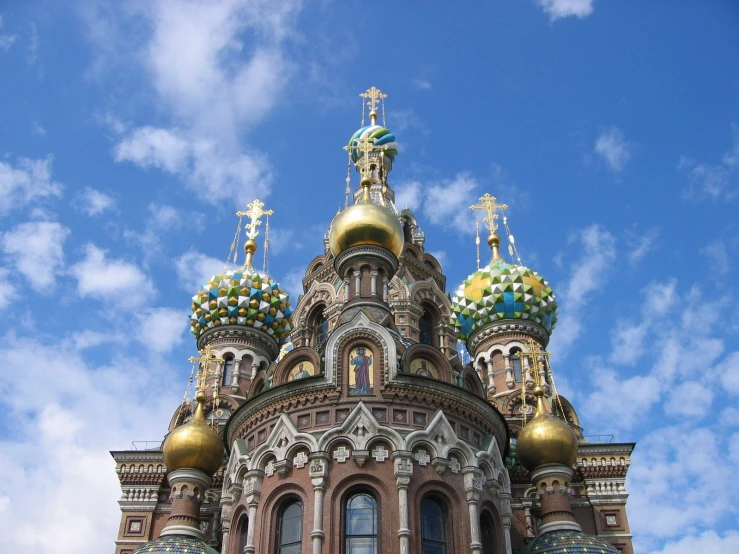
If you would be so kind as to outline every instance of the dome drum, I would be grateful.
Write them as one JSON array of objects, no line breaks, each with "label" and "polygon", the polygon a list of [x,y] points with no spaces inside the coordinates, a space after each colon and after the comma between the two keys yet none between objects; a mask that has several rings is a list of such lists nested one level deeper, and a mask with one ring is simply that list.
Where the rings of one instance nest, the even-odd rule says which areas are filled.
[{"label": "dome drum", "polygon": [[205,330],[198,338],[197,343],[198,350],[202,350],[205,346],[209,344],[216,348],[237,344],[243,347],[252,349],[256,353],[271,361],[278,357],[280,350],[280,346],[274,337],[255,329],[239,325],[233,325],[229,324]]},{"label": "dome drum", "polygon": [[363,265],[369,265],[374,269],[381,267],[390,278],[398,270],[398,259],[389,251],[381,246],[371,245],[358,245],[350,248],[342,252],[334,259],[334,268],[339,276],[346,276],[347,272],[353,268],[357,268]]}]

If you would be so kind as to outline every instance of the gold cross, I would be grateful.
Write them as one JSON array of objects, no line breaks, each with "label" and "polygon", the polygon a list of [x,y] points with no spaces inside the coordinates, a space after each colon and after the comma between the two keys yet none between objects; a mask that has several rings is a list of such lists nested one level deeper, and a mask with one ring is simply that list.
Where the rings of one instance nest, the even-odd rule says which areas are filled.
[{"label": "gold cross", "polygon": [[[363,177],[369,169],[369,154],[373,151],[379,149],[382,154],[387,147],[385,146],[374,147],[374,143],[377,139],[373,137],[361,137],[361,136],[356,139],[357,145],[355,146],[350,145],[344,146],[344,149],[350,152],[356,149],[364,156],[357,156],[357,164]],[[363,162],[361,166],[358,164],[361,159]]]},{"label": "gold cross", "polygon": [[197,362],[198,364],[198,371],[196,375],[196,391],[205,391],[207,387],[206,383],[207,377],[215,373],[208,368],[208,365],[212,362],[224,362],[223,358],[216,357],[215,353],[213,353],[210,344],[207,344],[204,349],[199,351],[200,357],[191,357],[187,359],[192,363]]},{"label": "gold cross", "polygon": [[480,204],[470,206],[471,210],[483,210],[487,215],[483,220],[488,230],[493,233],[498,227],[495,221],[498,217],[496,211],[508,208],[508,205],[504,204],[499,204],[496,202],[497,198],[492,196],[488,193],[485,193],[479,200]]},{"label": "gold cross", "polygon": [[527,354],[531,359],[530,369],[534,375],[534,380],[537,385],[542,385],[539,372],[541,368],[539,361],[540,356],[546,360],[550,356],[549,352],[540,349],[539,344],[531,338],[529,338],[526,343],[528,350]]},{"label": "gold cross", "polygon": [[376,112],[378,104],[381,99],[387,98],[387,94],[382,93],[382,92],[374,86],[362,93],[360,93],[360,97],[369,98],[367,105],[370,109],[370,113]]},{"label": "gold cross", "polygon": [[260,200],[256,199],[248,204],[248,211],[239,211],[235,214],[240,217],[245,216],[250,217],[250,222],[245,225],[247,235],[250,239],[254,239],[258,234],[257,228],[261,223],[260,218],[264,215],[272,215],[274,210],[263,210],[264,204]]}]

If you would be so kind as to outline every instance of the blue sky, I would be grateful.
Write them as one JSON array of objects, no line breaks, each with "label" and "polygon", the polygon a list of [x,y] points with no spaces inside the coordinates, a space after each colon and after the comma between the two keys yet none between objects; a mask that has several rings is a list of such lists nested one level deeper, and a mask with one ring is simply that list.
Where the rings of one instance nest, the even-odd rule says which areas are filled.
[{"label": "blue sky", "polygon": [[117,532],[119,486],[107,450],[129,448],[131,440],[159,440],[183,393],[195,344],[187,330],[188,302],[199,282],[223,266],[236,224],[235,212],[256,196],[273,209],[270,273],[295,292],[306,264],[322,250],[322,236],[342,200],[347,159],[342,147],[360,123],[359,93],[374,84],[388,93],[387,122],[402,146],[391,179],[401,205],[413,209],[426,235],[426,246],[444,265],[450,291],[475,268],[474,220],[466,208],[486,191],[510,205],[508,216],[524,263],[548,278],[558,295],[561,316],[550,346],[560,390],[572,400],[589,434],[613,434],[618,441],[638,441],[628,482],[630,519],[638,553],[739,551],[738,513],[729,484],[739,467],[739,313],[736,286],[739,239],[739,6],[730,0],[620,2],[613,0],[522,0],[434,4],[434,9],[412,2],[219,0],[210,2],[152,0],[104,3],[35,1],[0,5],[0,301],[10,319],[2,332],[0,455],[0,535],[5,546],[33,554],[96,553],[110,549]]}]

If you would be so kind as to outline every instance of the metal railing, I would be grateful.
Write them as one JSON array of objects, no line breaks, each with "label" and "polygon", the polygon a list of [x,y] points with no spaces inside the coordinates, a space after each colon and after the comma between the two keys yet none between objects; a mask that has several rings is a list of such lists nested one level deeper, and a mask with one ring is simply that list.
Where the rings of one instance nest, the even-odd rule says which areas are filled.
[{"label": "metal railing", "polygon": [[584,442],[589,443],[614,443],[614,435],[587,435],[583,437]]},{"label": "metal railing", "polygon": [[162,441],[132,441],[131,446],[131,450],[160,450],[162,445]]}]

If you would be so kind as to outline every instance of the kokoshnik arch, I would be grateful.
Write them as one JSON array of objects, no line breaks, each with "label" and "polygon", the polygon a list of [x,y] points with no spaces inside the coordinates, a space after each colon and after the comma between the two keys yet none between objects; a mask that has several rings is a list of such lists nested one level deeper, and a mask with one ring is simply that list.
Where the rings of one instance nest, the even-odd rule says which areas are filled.
[{"label": "kokoshnik arch", "polygon": [[[546,347],[558,317],[553,289],[536,272],[520,263],[505,216],[511,262],[501,256],[498,216],[507,207],[486,193],[472,209],[482,211],[492,259],[469,276],[450,298],[441,264],[425,248],[425,235],[410,209],[397,210],[389,177],[399,152],[394,134],[385,126],[385,94],[373,87],[360,95],[370,121],[352,134],[345,149],[361,179],[353,191],[348,173],[345,206],[330,223],[322,251],[306,268],[302,295],[294,307],[278,282],[253,267],[260,225],[272,212],[256,199],[238,216],[247,218],[244,265],[211,278],[192,297],[190,320],[199,355],[190,359],[197,371],[195,397],[176,408],[163,443],[155,448],[112,452],[122,487],[122,517],[114,554],[172,553],[271,554],[392,554],[633,553],[626,511],[625,479],[634,445],[586,441],[573,405],[557,393]],[[458,351],[463,343],[471,361],[465,365]]]}]

